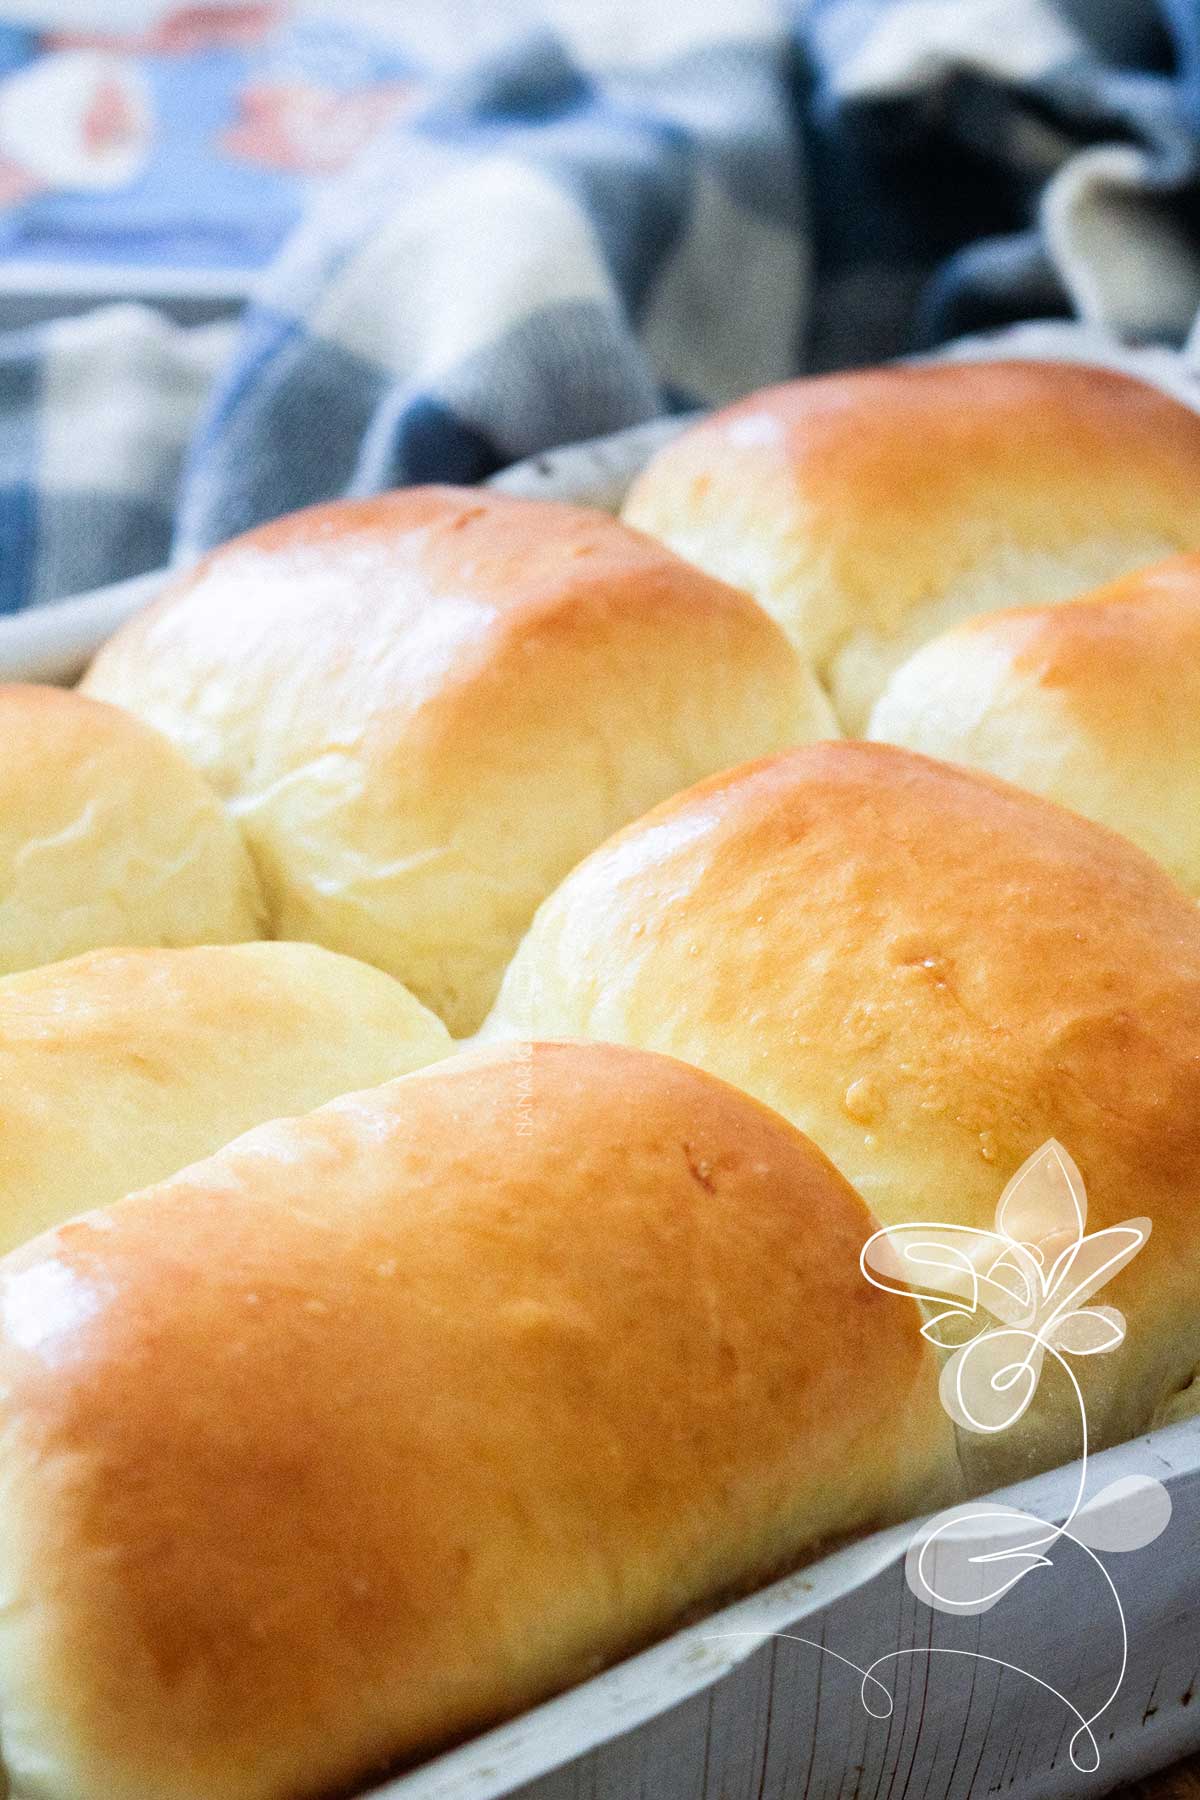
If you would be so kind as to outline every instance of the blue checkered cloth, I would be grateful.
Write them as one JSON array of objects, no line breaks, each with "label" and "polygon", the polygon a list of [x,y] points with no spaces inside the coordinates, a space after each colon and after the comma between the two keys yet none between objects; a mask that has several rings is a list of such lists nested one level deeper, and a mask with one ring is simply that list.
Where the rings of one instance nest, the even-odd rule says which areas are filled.
[{"label": "blue checkered cloth", "polygon": [[265,518],[324,497],[431,479],[471,482],[539,448],[610,431],[673,409],[715,402],[798,371],[862,363],[1023,318],[1076,316],[1125,340],[1187,344],[1200,299],[1200,8],[1185,0],[817,0],[789,13],[767,0],[545,0],[539,22],[453,75],[325,192],[263,276],[257,299],[236,323],[187,329],[129,305],[0,338],[0,610],[15,610],[189,554]]}]

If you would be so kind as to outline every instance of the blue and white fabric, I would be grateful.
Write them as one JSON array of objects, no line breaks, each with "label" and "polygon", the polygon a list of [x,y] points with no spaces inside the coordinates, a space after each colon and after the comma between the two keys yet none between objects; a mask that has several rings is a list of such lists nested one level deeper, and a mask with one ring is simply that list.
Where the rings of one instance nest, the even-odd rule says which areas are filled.
[{"label": "blue and white fabric", "polygon": [[407,54],[421,91],[340,173],[320,183],[237,319],[190,328],[131,304],[0,336],[0,611],[40,603],[194,552],[262,519],[324,497],[425,480],[474,481],[535,450],[714,401],[794,373],[872,361],[1020,319],[1076,317],[1128,343],[1188,344],[1200,303],[1200,12],[1192,0],[816,0],[797,8],[759,0],[545,0],[518,10],[453,0],[455,57]]}]

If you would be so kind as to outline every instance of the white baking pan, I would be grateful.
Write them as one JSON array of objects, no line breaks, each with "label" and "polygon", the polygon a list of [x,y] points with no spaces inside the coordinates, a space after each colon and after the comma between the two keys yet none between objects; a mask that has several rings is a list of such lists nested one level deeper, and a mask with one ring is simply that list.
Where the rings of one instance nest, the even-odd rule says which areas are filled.
[{"label": "white baking pan", "polygon": [[[372,1791],[378,1800],[781,1800],[971,1800],[997,1793],[1025,1800],[1100,1794],[1200,1746],[1200,1419],[1173,1426],[1091,1459],[1086,1486],[1092,1495],[1117,1479],[1152,1477],[1166,1488],[1173,1509],[1166,1531],[1140,1549],[1098,1556],[1068,1538],[988,1612],[954,1615],[928,1607],[911,1590],[904,1574],[912,1523],[869,1536],[684,1630],[566,1694]],[[120,621],[151,598],[165,577],[161,572],[0,622],[0,678],[67,681]],[[531,459],[496,479],[504,490],[616,507],[633,475],[680,422],[659,422]],[[1200,392],[1186,367],[1164,353],[1115,354],[1083,333],[1065,328],[1025,328],[965,352],[1070,355],[1132,368],[1200,406]],[[1005,1492],[1004,1502],[1050,1523],[1068,1517],[1081,1473],[1077,1463]],[[1094,1717],[1091,1741],[1080,1737],[1080,1722]]]}]

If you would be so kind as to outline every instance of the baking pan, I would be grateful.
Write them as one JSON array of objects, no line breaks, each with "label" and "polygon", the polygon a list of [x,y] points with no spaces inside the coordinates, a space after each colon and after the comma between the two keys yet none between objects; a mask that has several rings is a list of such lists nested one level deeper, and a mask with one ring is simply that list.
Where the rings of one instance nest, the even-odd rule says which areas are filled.
[{"label": "baking pan", "polygon": [[[986,1611],[947,1612],[924,1603],[905,1573],[916,1527],[912,1522],[860,1539],[471,1742],[369,1791],[379,1800],[854,1800],[972,1800],[997,1793],[1025,1800],[1097,1795],[1200,1746],[1200,1420],[1188,1420],[1093,1457],[1085,1473],[1089,1495],[1116,1484],[1169,1497],[1170,1522],[1142,1547],[1104,1552],[1066,1535],[1044,1551],[1045,1560]],[[153,597],[166,575],[160,572],[0,621],[0,678],[68,681],[120,621]],[[535,457],[494,479],[505,491],[617,507],[633,474],[684,421],[671,419]],[[1199,405],[1195,379],[1182,361],[1162,352],[1120,353],[1078,329],[1025,327],[953,352],[1071,356],[1131,368]],[[1075,1463],[989,1498],[985,1511],[1004,1505],[1054,1525],[1069,1517],[1082,1473]]]}]

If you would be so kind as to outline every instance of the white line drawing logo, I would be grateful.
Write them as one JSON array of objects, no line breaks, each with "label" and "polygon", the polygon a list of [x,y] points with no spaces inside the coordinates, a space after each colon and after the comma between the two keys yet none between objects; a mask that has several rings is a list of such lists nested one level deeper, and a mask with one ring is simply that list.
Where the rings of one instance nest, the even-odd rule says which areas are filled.
[{"label": "white line drawing logo", "polygon": [[1114,1307],[1088,1303],[1141,1249],[1151,1233],[1151,1220],[1137,1217],[1088,1235],[1086,1191],[1079,1170],[1062,1146],[1052,1139],[1031,1155],[1010,1180],[997,1205],[994,1231],[924,1221],[881,1228],[864,1245],[859,1262],[868,1281],[884,1291],[915,1296],[930,1312],[921,1334],[948,1354],[940,1379],[941,1403],[960,1430],[989,1435],[1008,1430],[1023,1417],[1034,1398],[1047,1356],[1065,1373],[1079,1411],[1081,1442],[1078,1484],[1069,1514],[1058,1526],[998,1501],[970,1501],[945,1509],[919,1526],[906,1554],[905,1577],[914,1596],[935,1610],[961,1616],[987,1612],[1035,1570],[1052,1566],[1051,1550],[1062,1541],[1075,1545],[1096,1566],[1111,1596],[1118,1622],[1120,1653],[1116,1682],[1102,1704],[1087,1717],[1052,1684],[1016,1664],[977,1652],[932,1646],[889,1652],[864,1668],[810,1638],[779,1634],[821,1650],[860,1673],[862,1706],[873,1718],[888,1718],[894,1697],[876,1673],[885,1663],[909,1656],[958,1656],[1008,1669],[1055,1696],[1079,1723],[1068,1745],[1071,1763],[1084,1774],[1099,1768],[1099,1751],[1092,1727],[1115,1699],[1125,1679],[1128,1651],[1126,1620],[1114,1582],[1098,1554],[1139,1549],[1159,1536],[1171,1519],[1168,1490],[1150,1477],[1122,1477],[1085,1501],[1089,1444],[1085,1400],[1069,1358],[1105,1354],[1125,1341],[1125,1319]]},{"label": "white line drawing logo", "polygon": [[1062,1146],[1052,1139],[1025,1162],[1000,1195],[994,1232],[956,1225],[917,1223],[882,1227],[865,1244],[859,1260],[866,1279],[886,1292],[909,1293],[930,1307],[953,1302],[924,1323],[921,1334],[940,1348],[953,1351],[943,1370],[940,1384],[943,1406],[961,1428],[986,1435],[1007,1430],[1023,1416],[1034,1396],[1047,1352],[1070,1376],[1079,1402],[1086,1454],[1086,1417],[1076,1381],[1064,1355],[1087,1356],[1114,1350],[1125,1338],[1125,1320],[1115,1308],[1084,1304],[1140,1251],[1152,1231],[1150,1219],[1136,1218],[1087,1236],[1085,1191],[1078,1169]]}]

